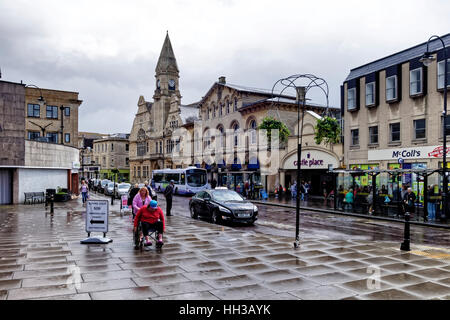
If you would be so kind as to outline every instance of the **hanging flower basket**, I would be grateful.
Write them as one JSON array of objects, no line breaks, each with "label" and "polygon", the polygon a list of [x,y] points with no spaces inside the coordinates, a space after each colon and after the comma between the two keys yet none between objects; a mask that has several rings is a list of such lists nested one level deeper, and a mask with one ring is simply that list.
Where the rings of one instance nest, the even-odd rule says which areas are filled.
[{"label": "hanging flower basket", "polygon": [[326,144],[336,144],[340,143],[341,131],[340,125],[338,120],[334,118],[326,116],[321,119],[318,119],[315,128],[315,140],[316,144],[320,144],[323,142]]}]

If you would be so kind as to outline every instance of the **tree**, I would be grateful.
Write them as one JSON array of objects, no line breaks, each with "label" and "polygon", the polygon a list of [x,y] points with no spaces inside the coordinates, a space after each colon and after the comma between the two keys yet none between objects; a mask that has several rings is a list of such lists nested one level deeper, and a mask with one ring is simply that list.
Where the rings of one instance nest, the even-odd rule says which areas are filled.
[{"label": "tree", "polygon": [[320,144],[323,140],[327,144],[336,144],[340,142],[341,130],[339,122],[337,119],[327,116],[317,120],[317,123],[315,127],[315,140],[316,144]]},{"label": "tree", "polygon": [[266,129],[267,131],[267,135],[268,143],[270,146],[271,140],[271,131],[277,129],[279,130],[279,138],[280,142],[287,142],[290,134],[290,132],[286,125],[282,122],[272,117],[265,117],[262,122],[258,127],[258,129]]}]

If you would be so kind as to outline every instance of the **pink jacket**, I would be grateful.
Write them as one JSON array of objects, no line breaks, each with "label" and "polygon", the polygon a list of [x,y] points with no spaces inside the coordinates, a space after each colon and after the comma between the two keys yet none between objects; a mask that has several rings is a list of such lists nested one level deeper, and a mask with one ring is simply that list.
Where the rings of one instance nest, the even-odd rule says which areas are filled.
[{"label": "pink jacket", "polygon": [[133,206],[134,212],[137,212],[140,208],[144,206],[148,206],[151,200],[151,197],[149,196],[146,197],[144,204],[141,197],[139,193],[134,197],[133,202]]}]

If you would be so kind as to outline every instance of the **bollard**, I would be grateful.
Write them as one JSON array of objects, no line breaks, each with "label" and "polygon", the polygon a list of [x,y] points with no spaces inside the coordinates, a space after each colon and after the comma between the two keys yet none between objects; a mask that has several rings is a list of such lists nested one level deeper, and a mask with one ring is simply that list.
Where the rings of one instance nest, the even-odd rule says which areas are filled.
[{"label": "bollard", "polygon": [[55,195],[51,194],[50,199],[50,213],[53,214],[54,212],[54,196]]},{"label": "bollard", "polygon": [[411,213],[407,212],[405,214],[405,219],[404,236],[404,240],[400,248],[403,251],[410,251],[410,221],[409,223],[410,218],[410,214]]}]

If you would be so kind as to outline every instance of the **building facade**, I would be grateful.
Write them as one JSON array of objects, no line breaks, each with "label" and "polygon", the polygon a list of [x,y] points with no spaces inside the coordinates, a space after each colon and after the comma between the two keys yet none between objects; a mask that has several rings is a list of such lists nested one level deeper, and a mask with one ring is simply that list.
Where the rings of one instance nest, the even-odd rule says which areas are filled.
[{"label": "building facade", "polygon": [[75,92],[48,89],[44,89],[27,86],[25,88],[25,139],[31,140],[46,141],[70,146],[78,148],[78,110],[82,102],[78,97],[79,93]]},{"label": "building facade", "polygon": [[[430,50],[437,59],[427,68],[419,60],[426,50],[426,42],[351,70],[348,76],[341,87],[341,106],[344,117],[345,155],[345,164],[348,169],[372,169],[377,168],[381,170],[398,169],[437,169],[442,167],[442,155],[439,151],[443,141],[443,99],[444,67],[442,43],[437,40],[430,42]],[[422,194],[423,178],[413,174],[405,174],[400,184],[411,186]],[[380,175],[379,180],[380,185],[386,185],[392,190],[392,179],[386,175]],[[429,184],[436,184],[440,182],[439,175],[429,176]],[[450,33],[442,37],[448,49],[450,42]],[[371,184],[366,178],[358,178],[358,184]]]},{"label": "building facade", "polygon": [[93,147],[93,142],[108,136],[107,134],[96,133],[86,132],[79,132],[78,141],[78,147],[80,151],[80,165],[81,163],[80,174],[81,178],[89,179],[98,178],[100,171],[100,165],[95,162]]},{"label": "building facade", "polygon": [[181,105],[181,95],[179,89],[179,71],[176,60],[168,34],[167,33],[155,70],[155,88],[153,96],[153,102],[147,102],[143,95],[138,99],[138,109],[135,117],[130,135],[130,149],[129,153],[130,169],[130,179],[132,183],[141,182],[151,179],[151,173],[153,169],[184,167],[191,164],[183,162],[177,165],[173,164],[172,151],[180,146],[180,141],[172,139],[172,133],[185,125],[194,121],[198,115],[198,109],[196,103],[188,105]]},{"label": "building facade", "polygon": [[[118,182],[129,182],[130,177],[129,148],[129,134],[112,134],[107,137],[93,141],[92,157],[96,167],[99,167],[99,178],[114,180]],[[120,170],[116,177],[113,171],[114,169]]]}]

